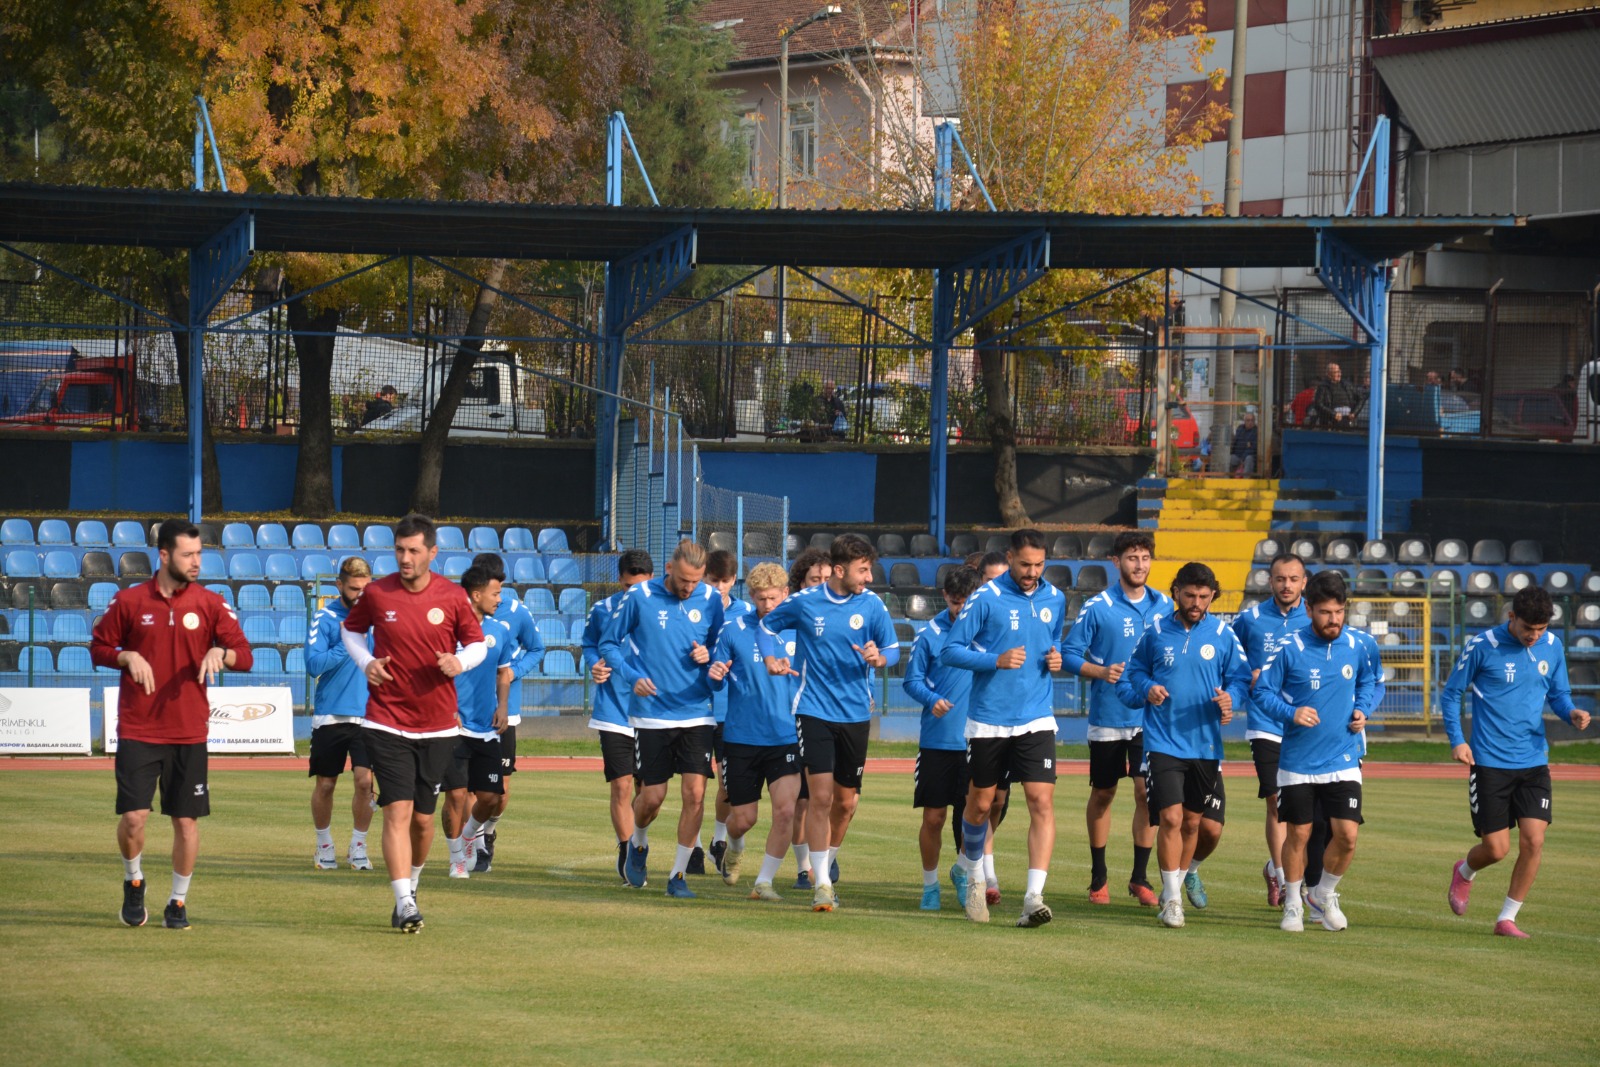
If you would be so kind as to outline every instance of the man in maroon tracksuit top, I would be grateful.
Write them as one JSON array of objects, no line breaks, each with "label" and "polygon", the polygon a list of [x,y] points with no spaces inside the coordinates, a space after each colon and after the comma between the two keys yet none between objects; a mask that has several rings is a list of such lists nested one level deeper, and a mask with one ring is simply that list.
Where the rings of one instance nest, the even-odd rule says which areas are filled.
[{"label": "man in maroon tracksuit top", "polygon": [[209,814],[207,743],[209,716],[207,682],[215,682],[223,669],[249,671],[254,659],[235,614],[219,596],[194,583],[199,575],[202,551],[199,528],[184,520],[168,520],[159,527],[157,539],[160,566],[152,580],[119,591],[94,629],[90,652],[94,665],[121,670],[118,704],[118,750],[115,756],[117,835],[125,869],[122,922],[141,927],[148,919],[141,859],[152,800],[159,782],[163,814],[171,817],[174,828],[172,890],[163,915],[166,928],[187,929],[186,899],[198,852],[198,818]]},{"label": "man in maroon tracksuit top", "polygon": [[[370,688],[364,736],[383,811],[383,850],[395,902],[390,925],[403,933],[414,933],[424,925],[416,903],[417,883],[432,840],[439,789],[458,738],[457,695],[453,678],[483,662],[487,650],[481,628],[464,589],[428,569],[437,554],[435,526],[426,516],[408,515],[393,528],[397,572],[369,583],[343,623],[343,642],[355,665],[365,673]],[[373,630],[373,650],[369,652],[364,634]]]}]

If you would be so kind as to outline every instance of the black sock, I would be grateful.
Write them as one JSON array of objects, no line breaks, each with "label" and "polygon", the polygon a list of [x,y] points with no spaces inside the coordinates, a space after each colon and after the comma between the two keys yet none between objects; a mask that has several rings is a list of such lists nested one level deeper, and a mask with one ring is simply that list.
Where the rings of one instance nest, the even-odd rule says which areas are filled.
[{"label": "black sock", "polygon": [[1097,890],[1105,886],[1108,880],[1106,861],[1106,847],[1091,847],[1092,865],[1091,891]]},{"label": "black sock", "polygon": [[957,857],[959,857],[962,851],[962,843],[963,837],[961,827],[962,818],[958,817],[951,821],[951,830]]},{"label": "black sock", "polygon": [[1149,858],[1153,849],[1149,847],[1143,847],[1135,846],[1133,867],[1130,882],[1136,884],[1148,886],[1149,882],[1147,871]]}]

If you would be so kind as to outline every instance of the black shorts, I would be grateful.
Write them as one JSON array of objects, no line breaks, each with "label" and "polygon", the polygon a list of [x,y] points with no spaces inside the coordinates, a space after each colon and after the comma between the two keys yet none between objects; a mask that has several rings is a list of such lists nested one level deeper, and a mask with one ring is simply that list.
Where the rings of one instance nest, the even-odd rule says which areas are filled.
[{"label": "black shorts", "polygon": [[447,794],[454,791],[468,789],[468,769],[469,755],[465,747],[457,743],[451,748],[451,755],[446,765],[440,784],[441,791]]},{"label": "black shorts", "polygon": [[1151,825],[1160,825],[1160,810],[1180,803],[1186,811],[1201,813],[1204,817],[1220,824],[1225,821],[1225,793],[1219,761],[1179,758],[1157,752],[1148,752],[1145,759],[1147,803]]},{"label": "black shorts", "polygon": [[713,729],[713,748],[712,748],[714,764],[720,768],[725,752],[724,723],[716,723]]},{"label": "black shorts", "polygon": [[1474,832],[1480,836],[1508,829],[1521,819],[1528,818],[1552,822],[1552,788],[1548,765],[1522,769],[1503,769],[1479,765],[1473,766],[1469,774],[1469,796]]},{"label": "black shorts", "polygon": [[622,778],[635,776],[635,753],[634,738],[628,735],[611,731],[600,731],[599,735],[605,781],[609,782]]},{"label": "black shorts", "polygon": [[366,729],[357,723],[333,723],[313,729],[311,737],[309,768],[309,776],[336,778],[344,772],[347,758],[351,768],[370,768],[371,764],[366,751],[365,740]]},{"label": "black shorts", "polygon": [[381,807],[396,802],[412,802],[416,814],[431,815],[435,811],[439,794],[458,742],[458,737],[409,738],[384,730],[368,727],[365,741],[379,793],[379,803]]},{"label": "black shorts", "polygon": [[502,775],[502,750],[500,738],[484,739],[464,736],[460,738],[452,762],[464,774],[452,780],[461,782],[453,788],[465,788],[475,793],[504,794]]},{"label": "black shorts", "polygon": [[635,772],[643,786],[665,784],[676,774],[709,777],[711,772],[713,726],[700,725],[676,728],[636,729],[634,738]]},{"label": "black shorts", "polygon": [[797,716],[799,747],[804,767],[808,774],[831,774],[838,785],[859,791],[862,786],[870,722],[839,723],[808,716]]},{"label": "black shorts", "polygon": [[931,808],[964,807],[969,780],[966,752],[959,750],[923,749],[919,749],[914,768],[914,792],[912,806],[918,808]]},{"label": "black shorts", "polygon": [[1053,730],[1039,730],[1007,738],[973,738],[968,740],[966,755],[971,786],[980,790],[1019,783],[1042,782],[1054,783],[1056,779],[1056,738]]},{"label": "black shorts", "polygon": [[1258,779],[1258,798],[1265,799],[1278,793],[1279,787],[1277,783],[1281,749],[1281,742],[1263,738],[1255,738],[1250,741],[1252,756]]},{"label": "black shorts", "polygon": [[1358,781],[1342,781],[1330,783],[1280,786],[1277,803],[1278,820],[1288,825],[1311,825],[1326,819],[1344,819],[1360,824],[1364,822],[1362,815],[1362,783]]},{"label": "black shorts", "polygon": [[1089,740],[1089,778],[1092,789],[1114,789],[1122,777],[1135,778],[1140,774],[1143,757],[1143,741],[1142,732],[1130,739],[1106,741]]},{"label": "black shorts", "polygon": [[115,755],[116,814],[150,809],[158,783],[161,791],[161,814],[175,818],[200,818],[209,814],[208,759],[206,743],[180,744],[151,743],[122,738]]},{"label": "black shorts", "polygon": [[516,773],[517,738],[515,725],[508,724],[506,728],[499,734],[501,776],[509,776]]},{"label": "black shorts", "polygon": [[799,774],[801,769],[798,743],[766,746],[726,743],[719,759],[719,768],[727,793],[729,805],[736,807],[756,803],[761,797],[763,784],[769,785],[785,777]]}]

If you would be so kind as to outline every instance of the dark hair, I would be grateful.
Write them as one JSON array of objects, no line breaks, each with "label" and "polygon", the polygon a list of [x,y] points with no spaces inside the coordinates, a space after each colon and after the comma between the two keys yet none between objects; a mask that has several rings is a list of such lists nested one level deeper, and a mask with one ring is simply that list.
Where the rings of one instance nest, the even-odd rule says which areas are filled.
[{"label": "dark hair", "polygon": [[965,600],[982,584],[981,574],[975,569],[964,567],[953,567],[946,573],[942,586],[943,593],[952,598]]},{"label": "dark hair", "polygon": [[495,553],[487,552],[475,555],[471,562],[471,567],[484,569],[492,579],[505,582],[507,577],[504,562],[501,556]]},{"label": "dark hair", "polygon": [[1005,553],[991,552],[983,555],[977,567],[972,569],[980,573],[992,566],[998,566],[1005,567],[1009,565]]},{"label": "dark hair", "polygon": [[1344,575],[1337,571],[1325,570],[1317,573],[1308,581],[1304,593],[1304,599],[1306,603],[1313,606],[1330,601],[1335,601],[1342,605],[1348,602],[1348,588]]},{"label": "dark hair", "polygon": [[845,533],[837,537],[828,550],[829,562],[836,566],[844,566],[858,560],[865,560],[870,563],[876,560],[876,553],[870,542],[857,534]]},{"label": "dark hair", "polygon": [[639,575],[654,575],[653,561],[647,550],[635,548],[622,552],[618,558],[618,573],[621,578]]},{"label": "dark hair", "polygon": [[707,557],[704,579],[708,581],[723,581],[737,576],[737,559],[734,553],[725,549],[711,551]]},{"label": "dark hair", "polygon": [[1113,557],[1119,557],[1128,551],[1141,548],[1147,551],[1153,556],[1155,551],[1155,546],[1153,536],[1144,530],[1128,530],[1118,534],[1113,542],[1110,554]]},{"label": "dark hair", "polygon": [[975,570],[979,570],[983,567],[986,556],[983,552],[975,551],[967,555],[964,559],[962,565]]},{"label": "dark hair", "polygon": [[1525,624],[1533,626],[1543,626],[1548,624],[1553,617],[1554,611],[1551,597],[1544,588],[1537,586],[1529,586],[1517,592],[1511,602],[1511,612],[1516,618]]},{"label": "dark hair", "polygon": [[1046,542],[1044,536],[1040,531],[1030,528],[1024,528],[1013,531],[1010,537],[1010,547],[1014,551],[1024,548],[1035,548],[1046,551]]},{"label": "dark hair", "polygon": [[393,534],[396,541],[419,535],[423,537],[424,545],[430,549],[436,546],[436,529],[432,518],[411,512],[396,523]]},{"label": "dark hair", "polygon": [[1215,595],[1221,589],[1212,568],[1202,562],[1192,561],[1183,565],[1176,574],[1170,587],[1171,593],[1175,598],[1179,589],[1197,586],[1208,586]]},{"label": "dark hair", "polygon": [[467,569],[461,577],[459,583],[463,589],[469,593],[475,592],[485,587],[492,581],[503,581],[503,578],[491,573],[488,568],[474,564]]},{"label": "dark hair", "polygon": [[1299,564],[1305,570],[1305,561],[1299,556],[1291,552],[1286,551],[1279,553],[1273,557],[1269,564],[1268,570],[1270,575],[1271,570],[1280,563],[1287,563],[1291,562]]},{"label": "dark hair", "polygon": [[789,570],[789,588],[791,593],[801,591],[807,573],[814,567],[820,564],[827,565],[830,561],[828,553],[815,549],[807,548],[798,555]]},{"label": "dark hair", "polygon": [[199,527],[185,519],[170,519],[161,523],[157,532],[157,546],[159,550],[170,551],[174,550],[180,537],[200,538],[201,534]]}]

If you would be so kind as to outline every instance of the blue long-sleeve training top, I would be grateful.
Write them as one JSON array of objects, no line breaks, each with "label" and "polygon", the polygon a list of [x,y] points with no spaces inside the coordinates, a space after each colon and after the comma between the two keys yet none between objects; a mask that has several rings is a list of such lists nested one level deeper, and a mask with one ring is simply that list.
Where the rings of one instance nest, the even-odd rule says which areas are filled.
[{"label": "blue long-sleeve training top", "polygon": [[[606,682],[594,686],[591,716],[587,726],[592,729],[632,736],[634,732],[629,722],[628,711],[631,694],[620,682],[618,676],[614,673]],[[600,642],[625,590],[615,593],[592,606],[581,638],[581,650],[584,669],[589,670],[602,659],[600,652]]]},{"label": "blue long-sleeve training top", "polygon": [[357,667],[342,644],[341,626],[350,611],[339,597],[333,597],[313,616],[304,648],[307,672],[315,678],[313,728],[344,720],[358,720],[365,717],[368,698],[368,686],[364,673]]},{"label": "blue long-sleeve training top", "polygon": [[[1045,659],[1052,648],[1059,649],[1067,598],[1050,583],[1041,581],[1031,591],[1025,593],[1007,572],[984,584],[967,600],[942,649],[940,659],[944,665],[969,670],[973,673],[972,692],[968,710],[967,736],[1002,736],[1044,728],[1054,729],[1052,678]],[[1027,655],[1021,668],[1001,670],[997,665],[1000,654],[1021,646]]]},{"label": "blue long-sleeve training top", "polygon": [[462,734],[487,740],[497,735],[492,722],[498,707],[498,677],[502,669],[512,670],[516,645],[509,625],[495,616],[480,620],[487,654],[480,664],[454,677]]},{"label": "blue long-sleeve training top", "polygon": [[[1118,684],[1118,692],[1125,705],[1144,708],[1144,749],[1178,758],[1220,760],[1222,753],[1220,709],[1214,701],[1219,688],[1230,694],[1235,714],[1243,705],[1250,682],[1250,670],[1241,644],[1227,623],[1209,614],[1187,629],[1176,615],[1154,621],[1142,637]],[[1168,689],[1167,699],[1158,706],[1147,702],[1148,689],[1157,683]]]},{"label": "blue long-sleeve training top", "polygon": [[509,725],[515,726],[521,723],[519,688],[515,683],[541,669],[545,648],[531,613],[515,596],[504,596],[493,618],[505,624],[509,628],[513,645],[513,652],[510,664],[513,672],[513,685],[509,708]]},{"label": "blue long-sleeve training top", "polygon": [[[723,627],[713,661],[732,662],[729,672],[723,679],[711,682],[714,692],[726,693],[727,714],[723,726],[724,743],[760,746],[788,745],[798,741],[792,704],[799,683],[792,675],[773,675],[768,672],[757,641],[757,620],[752,611],[741,615]],[[794,645],[793,632],[786,631],[779,636],[783,646],[792,656]]]},{"label": "blue long-sleeve training top", "polygon": [[850,596],[838,596],[827,582],[794,593],[759,621],[757,637],[762,656],[785,657],[785,646],[778,635],[789,629],[794,632],[796,650],[791,663],[800,676],[794,707],[796,714],[838,723],[869,721],[872,707],[871,669],[856,649],[873,641],[889,666],[899,661],[900,649],[888,612],[879,596],[867,589]]},{"label": "blue long-sleeve training top", "polygon": [[[916,638],[903,680],[904,692],[922,706],[918,747],[931,750],[960,751],[966,749],[965,728],[973,681],[972,672],[942,664],[940,656],[955,620],[947,612],[930,621]],[[953,706],[942,716],[934,716],[931,709],[940,699],[949,701]]]},{"label": "blue long-sleeve training top", "polygon": [[[629,692],[629,716],[632,727],[655,729],[714,724],[710,705],[709,658],[723,625],[723,600],[715,588],[700,582],[683,600],[668,591],[662,578],[636,584],[620,596],[620,602],[602,638],[599,651],[625,692]],[[656,689],[656,695],[647,697],[631,692],[639,678],[650,678]],[[707,664],[697,664],[692,656],[695,643],[707,648]]]},{"label": "blue long-sleeve training top", "polygon": [[1562,642],[1549,631],[1528,648],[1512,635],[1506,623],[1469,638],[1440,695],[1440,708],[1451,747],[1466,743],[1461,720],[1463,695],[1470,689],[1472,696],[1472,752],[1474,763],[1502,769],[1525,769],[1548,764],[1548,748],[1542,712],[1547,703],[1557,716],[1570,723],[1573,704]]},{"label": "blue long-sleeve training top", "polygon": [[[1085,602],[1070,631],[1064,635],[1061,649],[1064,670],[1079,677],[1086,662],[1101,666],[1127,662],[1144,631],[1154,619],[1171,614],[1171,597],[1148,587],[1139,601],[1131,601],[1119,581]],[[1090,683],[1088,723],[1093,726],[1127,729],[1142,726],[1142,708],[1128,708],[1118,697],[1114,683],[1093,679]]]},{"label": "blue long-sleeve training top", "polygon": [[[1262,669],[1253,691],[1255,706],[1281,730],[1280,769],[1293,774],[1312,776],[1331,774],[1357,767],[1366,747],[1360,734],[1349,729],[1355,710],[1371,714],[1376,680],[1368,647],[1353,629],[1345,628],[1337,638],[1326,642],[1309,627],[1283,642]],[[1314,707],[1320,723],[1307,727],[1293,721],[1298,707]]]},{"label": "blue long-sleeve training top", "polygon": [[[1259,671],[1289,638],[1310,625],[1303,598],[1287,611],[1282,610],[1275,599],[1270,599],[1239,613],[1231,625],[1243,648],[1252,671]],[[1276,721],[1256,708],[1252,699],[1244,708],[1248,713],[1246,739],[1282,740]]]}]

